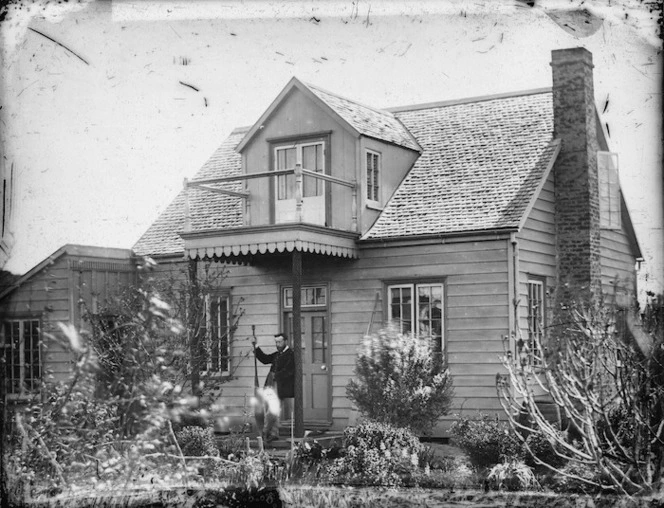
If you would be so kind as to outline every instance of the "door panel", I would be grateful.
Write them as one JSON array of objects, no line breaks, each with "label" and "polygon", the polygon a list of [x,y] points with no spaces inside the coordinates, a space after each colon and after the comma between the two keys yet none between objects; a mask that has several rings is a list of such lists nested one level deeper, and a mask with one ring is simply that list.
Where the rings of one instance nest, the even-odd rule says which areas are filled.
[{"label": "door panel", "polygon": [[[330,413],[330,392],[329,338],[327,311],[302,311],[302,360],[303,382],[303,408],[305,420],[328,420]],[[292,313],[288,312],[287,317],[287,332],[292,338]]]}]

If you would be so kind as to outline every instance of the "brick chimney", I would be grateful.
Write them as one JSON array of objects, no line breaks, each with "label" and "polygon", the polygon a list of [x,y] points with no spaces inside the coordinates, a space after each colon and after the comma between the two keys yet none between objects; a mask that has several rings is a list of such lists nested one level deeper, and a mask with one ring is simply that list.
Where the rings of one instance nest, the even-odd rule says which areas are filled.
[{"label": "brick chimney", "polygon": [[601,291],[599,196],[597,161],[598,145],[596,131],[596,116],[594,96],[592,54],[584,48],[553,50],[552,59],[554,128],[554,138],[561,140],[561,150],[554,165],[555,187],[556,244],[558,275],[557,286],[563,290],[558,296],[564,298],[568,296],[576,297],[598,296]]}]

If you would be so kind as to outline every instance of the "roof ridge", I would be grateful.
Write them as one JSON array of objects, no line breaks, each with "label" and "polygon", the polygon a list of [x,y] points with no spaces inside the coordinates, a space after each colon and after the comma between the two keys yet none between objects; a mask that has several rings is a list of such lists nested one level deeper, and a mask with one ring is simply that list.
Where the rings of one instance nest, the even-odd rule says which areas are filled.
[{"label": "roof ridge", "polygon": [[422,103],[418,104],[385,108],[385,110],[394,113],[436,108],[437,107],[444,107],[497,100],[552,92],[552,87],[544,87],[540,88],[527,90],[480,96],[427,103]]},{"label": "roof ridge", "polygon": [[328,90],[317,85],[312,84],[307,82],[301,81],[302,84],[310,88],[315,88],[315,89],[338,98],[368,109],[380,114],[387,114],[393,118],[396,118],[392,111],[385,109],[374,107],[358,101]]}]

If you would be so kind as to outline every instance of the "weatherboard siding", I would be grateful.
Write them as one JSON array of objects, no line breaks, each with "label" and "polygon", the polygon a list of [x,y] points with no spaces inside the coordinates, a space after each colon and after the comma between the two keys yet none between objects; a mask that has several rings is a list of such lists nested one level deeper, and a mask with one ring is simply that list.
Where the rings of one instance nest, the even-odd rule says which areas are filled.
[{"label": "weatherboard siding", "polygon": [[[553,172],[551,172],[532,208],[522,229],[517,236],[518,246],[518,262],[519,278],[517,298],[519,302],[518,310],[519,326],[525,340],[528,335],[528,325],[527,321],[528,311],[528,279],[532,276],[545,279],[545,290],[552,290],[556,280],[556,242],[555,238],[554,177]],[[549,319],[551,315],[551,299],[548,298],[545,319]]]},{"label": "weatherboard siding", "polygon": [[[304,255],[302,285],[325,284],[329,289],[328,313],[330,320],[330,357],[332,420],[335,428],[344,428],[353,406],[346,396],[346,385],[354,375],[356,355],[373,317],[372,332],[376,332],[385,325],[385,292],[387,283],[403,281],[445,281],[445,340],[450,368],[458,390],[449,416],[442,419],[438,434],[445,435],[455,413],[461,412],[474,414],[480,411],[495,413],[501,408],[495,391],[495,375],[503,370],[500,358],[503,351],[502,336],[508,332],[508,239],[401,247],[362,247],[360,259],[354,260]],[[269,350],[273,349],[273,335],[283,328],[280,300],[280,288],[291,283],[290,256],[278,256],[251,266],[228,265],[228,274],[222,285],[230,289],[233,302],[239,304],[242,315],[234,335],[232,354],[236,378],[222,385],[222,401],[231,411],[240,412],[248,398],[253,395],[253,358],[250,353],[251,324],[255,325],[258,342]],[[262,382],[269,368],[259,364],[259,376]],[[220,269],[222,264],[210,263],[210,269]],[[175,270],[174,265],[157,270]]]},{"label": "weatherboard siding", "polygon": [[[602,229],[600,235],[600,256],[602,287],[605,294],[613,295],[616,288],[634,297],[636,290],[635,267],[636,261],[627,235],[623,228],[614,230]],[[633,303],[631,302],[620,302],[623,303]]]},{"label": "weatherboard siding", "polygon": [[[99,258],[62,254],[26,280],[16,289],[4,297],[0,304],[0,313],[2,320],[23,319],[39,319],[42,344],[42,366],[43,378],[48,382],[65,381],[71,374],[74,360],[69,349],[62,345],[67,342],[59,324],[72,325],[78,330],[86,329],[85,321],[81,319],[81,305],[92,306],[92,293],[102,295],[102,300],[118,293],[120,287],[125,287],[133,282],[133,269],[127,259],[101,259],[104,264],[93,270],[85,271],[77,271],[81,264],[101,262]],[[114,271],[120,264],[125,265],[120,272]]]}]

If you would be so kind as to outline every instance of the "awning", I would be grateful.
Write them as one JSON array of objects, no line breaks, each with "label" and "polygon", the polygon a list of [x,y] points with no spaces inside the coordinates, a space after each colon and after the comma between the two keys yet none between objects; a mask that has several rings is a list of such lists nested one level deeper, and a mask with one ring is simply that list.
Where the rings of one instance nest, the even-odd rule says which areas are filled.
[{"label": "awning", "polygon": [[184,242],[186,256],[193,259],[233,257],[251,255],[263,255],[299,251],[345,258],[358,258],[358,252],[355,241],[360,237],[357,233],[331,229],[308,224],[294,223],[263,226],[181,233]]}]

